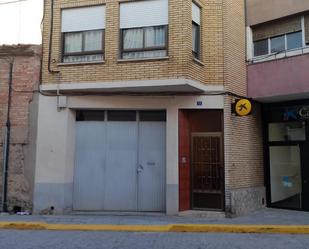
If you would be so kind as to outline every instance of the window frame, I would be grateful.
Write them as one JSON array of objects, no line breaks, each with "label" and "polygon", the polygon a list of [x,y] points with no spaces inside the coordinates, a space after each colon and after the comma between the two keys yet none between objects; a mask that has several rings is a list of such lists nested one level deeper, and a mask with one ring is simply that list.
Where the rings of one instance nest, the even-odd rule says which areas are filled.
[{"label": "window frame", "polygon": [[[123,59],[123,55],[124,53],[137,52],[158,51],[161,50],[166,50],[166,56],[168,56],[168,25],[159,25],[155,26],[150,26],[138,27],[126,28],[120,29],[120,59]],[[145,46],[146,41],[145,37],[146,31],[147,28],[151,28],[152,27],[164,27],[165,31],[165,45],[163,46],[157,46],[147,47]],[[143,40],[142,42],[143,46],[142,48],[138,48],[124,49],[124,32],[128,30],[132,30],[133,29],[142,29],[143,31]],[[142,58],[138,58],[138,59],[157,58],[155,57],[144,57]]]},{"label": "window frame", "polygon": [[[194,25],[195,26],[197,27],[197,32],[196,43],[198,44],[195,44],[197,47],[197,51],[194,51],[193,49],[194,45],[193,43],[192,46],[192,53],[194,57],[194,58],[199,59],[201,58],[201,25],[198,24],[192,20],[192,30]],[[193,42],[193,38],[192,36],[192,40]],[[193,31],[192,34],[193,36]]]},{"label": "window frame", "polygon": [[[61,59],[62,63],[65,63],[64,60],[65,57],[72,56],[79,56],[96,55],[98,54],[103,55],[103,60],[105,57],[105,29],[97,29],[95,30],[86,30],[67,32],[63,32],[61,33],[62,45]],[[85,51],[85,33],[90,31],[102,31],[102,50],[97,50]],[[80,52],[70,52],[66,53],[65,50],[65,38],[66,34],[78,34],[76,33],[81,33],[82,35],[82,51]]]},{"label": "window frame", "polygon": [[[286,33],[283,34],[270,37],[253,41],[253,56],[254,58],[259,57],[267,56],[276,54],[284,52],[296,50],[306,47],[306,46],[303,42],[303,37],[304,31],[303,29],[298,31]],[[289,34],[293,34],[295,33],[301,33],[301,46],[297,48],[288,49],[287,37]],[[280,36],[284,36],[285,49],[281,51],[276,52],[272,52],[271,40],[274,38],[278,37],[282,37]],[[255,47],[254,47],[256,42],[263,41],[263,40],[267,40],[268,42],[268,50],[267,54],[257,55],[255,55]]]},{"label": "window frame", "polygon": [[[270,40],[270,44],[269,42],[270,45],[268,50],[269,54],[273,54],[280,53],[284,51],[287,51],[287,44],[286,39],[287,41],[286,36],[286,34],[280,34],[282,35],[278,35],[271,37],[267,38]],[[273,42],[271,41],[274,39],[280,38],[282,37],[283,38],[284,48],[283,50],[276,51],[272,52],[272,51],[274,48],[272,46]],[[293,33],[295,33],[294,31]]]}]

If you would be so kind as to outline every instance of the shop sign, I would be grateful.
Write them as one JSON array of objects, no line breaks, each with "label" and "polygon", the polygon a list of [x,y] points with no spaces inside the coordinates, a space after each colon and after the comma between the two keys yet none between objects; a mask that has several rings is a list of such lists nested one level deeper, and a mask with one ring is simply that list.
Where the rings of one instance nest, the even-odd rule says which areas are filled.
[{"label": "shop sign", "polygon": [[296,108],[286,110],[283,115],[283,119],[286,121],[293,120],[305,119],[309,119],[309,107],[307,106],[304,107]]},{"label": "shop sign", "polygon": [[251,114],[252,108],[252,104],[250,100],[248,99],[237,99],[233,105],[232,103],[232,113],[234,113],[238,116],[246,116]]},{"label": "shop sign", "polygon": [[300,117],[304,119],[309,118],[309,107],[302,107],[299,111],[298,113]]}]

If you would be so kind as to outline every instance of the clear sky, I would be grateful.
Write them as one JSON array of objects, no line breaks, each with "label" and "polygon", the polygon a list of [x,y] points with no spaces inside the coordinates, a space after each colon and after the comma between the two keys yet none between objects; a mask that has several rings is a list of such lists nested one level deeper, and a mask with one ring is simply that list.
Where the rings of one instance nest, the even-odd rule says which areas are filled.
[{"label": "clear sky", "polygon": [[28,0],[15,3],[5,4],[4,3],[18,1],[16,0],[0,0],[0,44],[41,44],[41,24],[43,13],[43,0]]}]

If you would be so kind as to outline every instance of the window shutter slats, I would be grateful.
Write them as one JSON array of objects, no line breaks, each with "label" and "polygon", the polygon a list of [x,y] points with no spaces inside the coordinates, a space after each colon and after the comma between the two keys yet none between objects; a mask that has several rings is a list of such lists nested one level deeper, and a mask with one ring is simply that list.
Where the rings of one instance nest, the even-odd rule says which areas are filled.
[{"label": "window shutter slats", "polygon": [[199,6],[194,3],[192,3],[192,20],[199,25],[201,24],[201,10]]},{"label": "window shutter slats", "polygon": [[253,41],[255,41],[281,35],[288,33],[296,32],[301,30],[301,19],[298,15],[298,17],[292,17],[264,24],[256,26],[252,28],[253,34]]},{"label": "window shutter slats", "polygon": [[61,31],[64,32],[72,32],[88,30],[105,29],[105,6],[95,6],[91,7],[86,7],[67,9],[63,9],[62,12],[62,19],[61,24],[62,22]]},{"label": "window shutter slats", "polygon": [[145,27],[153,26],[168,25],[168,0],[148,0],[146,1],[139,1],[123,3],[120,4],[120,29],[132,28]]}]

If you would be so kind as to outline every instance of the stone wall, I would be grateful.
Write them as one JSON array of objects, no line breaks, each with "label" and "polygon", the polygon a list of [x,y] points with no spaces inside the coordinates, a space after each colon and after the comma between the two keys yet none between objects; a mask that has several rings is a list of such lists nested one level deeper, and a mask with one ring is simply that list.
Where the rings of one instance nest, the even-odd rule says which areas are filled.
[{"label": "stone wall", "polygon": [[34,93],[38,88],[40,77],[40,63],[41,47],[33,45],[19,45],[17,46],[0,46],[0,188],[2,191],[3,156],[3,149],[6,123],[7,121],[8,95],[9,71],[9,63],[13,61],[12,92],[12,98],[10,114],[11,126],[11,131],[8,179],[8,206],[10,212],[14,206],[18,206],[25,210],[30,210],[32,207],[32,198],[34,179],[35,155],[36,123],[37,117],[37,106],[36,97],[37,93]]},{"label": "stone wall", "polygon": [[231,208],[230,215],[233,216],[238,216],[245,215],[260,208],[261,208],[265,207],[266,203],[266,198],[265,187],[253,187],[251,188],[247,188],[235,189],[231,191]]}]

